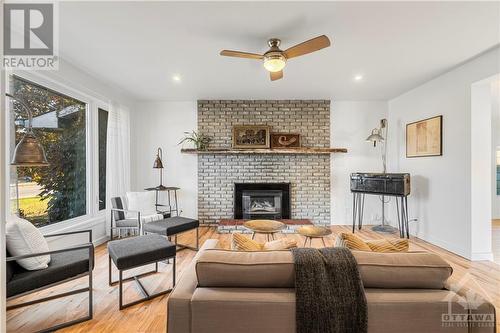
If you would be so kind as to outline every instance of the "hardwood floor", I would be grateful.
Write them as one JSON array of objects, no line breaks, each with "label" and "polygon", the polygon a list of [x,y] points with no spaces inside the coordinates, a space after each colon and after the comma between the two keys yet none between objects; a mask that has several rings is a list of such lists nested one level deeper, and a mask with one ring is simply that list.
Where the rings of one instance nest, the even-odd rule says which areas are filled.
[{"label": "hardwood floor", "polygon": [[[94,319],[65,329],[59,332],[165,332],[166,324],[167,296],[163,296],[120,311],[118,309],[118,287],[108,287],[107,250],[105,244],[96,248],[96,265],[94,271]],[[84,314],[87,304],[87,294],[81,294],[28,307],[7,312],[7,324],[8,332],[30,332],[41,329],[68,319],[74,319]],[[463,258],[416,238],[411,238],[410,250],[425,250],[439,254],[453,266],[454,270],[451,280],[456,282],[465,277],[469,279],[467,285],[471,288],[486,293],[500,314],[500,266],[492,262],[471,262]],[[161,263],[159,267],[160,273],[144,278],[144,284],[149,291],[158,291],[171,285],[171,265]],[[200,231],[200,244],[211,238],[219,239],[219,247],[224,248],[230,248],[230,235],[217,233],[214,227],[202,227]],[[179,251],[177,258],[177,273],[180,278],[183,270],[192,259],[196,252],[189,250]],[[37,296],[45,296],[65,291],[74,286],[87,283],[86,279],[80,279],[61,286],[55,287],[48,291],[40,292]],[[389,238],[398,236],[375,233],[370,230],[370,226],[364,226],[362,231],[356,233],[365,239]],[[126,302],[140,296],[139,292],[134,283],[130,282],[124,285],[124,293]],[[333,246],[335,233],[344,232],[350,232],[350,226],[332,226],[333,234],[331,238],[327,239],[327,245]],[[191,243],[194,238],[194,231],[179,236],[179,243]],[[286,236],[297,240],[299,245],[303,245],[303,238],[299,235],[291,234]],[[8,305],[33,298],[29,296],[10,302]],[[321,240],[313,240],[313,246],[322,247]],[[140,271],[146,271],[152,267],[146,267]],[[500,330],[500,326],[497,322],[497,330]]]}]

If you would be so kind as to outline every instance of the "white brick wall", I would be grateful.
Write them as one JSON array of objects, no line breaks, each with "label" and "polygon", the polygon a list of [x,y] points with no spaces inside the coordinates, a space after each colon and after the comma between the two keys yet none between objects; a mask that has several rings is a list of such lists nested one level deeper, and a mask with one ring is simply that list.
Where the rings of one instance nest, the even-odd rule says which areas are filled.
[{"label": "white brick wall", "polygon": [[[233,191],[235,182],[291,182],[291,198],[292,218],[309,218],[318,224],[330,224],[330,155],[198,155],[198,213],[201,223],[217,223],[220,218],[233,218]],[[198,105],[198,131],[212,137],[211,148],[231,148],[232,125],[269,125],[274,132],[286,132],[301,133],[302,146],[315,147],[328,147],[330,140],[330,100],[270,100],[266,101],[252,100],[199,100]]]}]

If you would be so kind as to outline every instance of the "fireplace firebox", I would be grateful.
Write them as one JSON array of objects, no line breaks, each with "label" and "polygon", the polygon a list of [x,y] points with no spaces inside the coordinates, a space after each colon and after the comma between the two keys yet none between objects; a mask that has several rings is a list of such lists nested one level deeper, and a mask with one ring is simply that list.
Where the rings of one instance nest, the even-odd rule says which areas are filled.
[{"label": "fireplace firebox", "polygon": [[234,190],[234,219],[290,219],[290,183],[235,183]]}]

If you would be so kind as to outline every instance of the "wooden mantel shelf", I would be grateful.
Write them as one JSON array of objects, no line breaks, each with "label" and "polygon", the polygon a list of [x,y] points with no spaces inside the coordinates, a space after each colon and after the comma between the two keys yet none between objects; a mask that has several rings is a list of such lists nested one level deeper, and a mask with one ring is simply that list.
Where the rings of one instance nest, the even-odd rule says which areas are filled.
[{"label": "wooden mantel shelf", "polygon": [[305,147],[300,148],[286,149],[209,149],[205,150],[189,149],[181,149],[181,153],[198,154],[260,154],[322,154],[343,153],[347,153],[347,148],[323,148]]}]

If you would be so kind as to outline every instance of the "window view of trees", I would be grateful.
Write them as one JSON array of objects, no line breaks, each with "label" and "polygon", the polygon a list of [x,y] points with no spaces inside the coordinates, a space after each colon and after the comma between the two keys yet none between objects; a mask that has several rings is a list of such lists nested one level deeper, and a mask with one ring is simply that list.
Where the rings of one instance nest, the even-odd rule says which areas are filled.
[{"label": "window view of trees", "polygon": [[[85,215],[87,210],[86,189],[86,103],[41,86],[16,76],[11,76],[11,93],[15,96],[24,100],[33,112],[33,131],[43,146],[50,164],[46,167],[17,168],[12,172],[18,177],[11,177],[15,195],[11,206],[17,208],[17,213],[38,226],[42,226]],[[27,114],[17,102],[13,101],[11,111],[12,128],[15,134],[15,145],[23,137],[27,123]],[[11,144],[11,155],[15,146]]]}]

